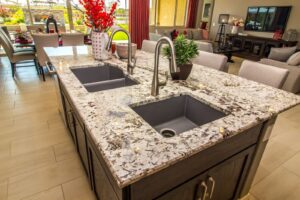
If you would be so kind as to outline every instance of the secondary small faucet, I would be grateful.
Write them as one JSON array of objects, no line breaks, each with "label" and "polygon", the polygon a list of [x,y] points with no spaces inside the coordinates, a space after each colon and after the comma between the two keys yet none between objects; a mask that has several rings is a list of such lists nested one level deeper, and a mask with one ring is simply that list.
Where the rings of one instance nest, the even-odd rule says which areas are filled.
[{"label": "secondary small faucet", "polygon": [[[163,82],[159,82],[158,73],[159,59],[159,55],[161,50],[161,46],[164,42],[165,43],[169,44],[171,49],[171,53],[170,68],[169,67],[170,73],[174,73],[179,71],[177,68],[175,52],[175,49],[172,40],[167,37],[161,37],[157,42],[155,49],[155,54],[154,71],[152,85],[151,91],[151,95],[153,96],[157,96],[159,93],[159,86],[167,85],[166,84],[167,81]],[[166,81],[167,79],[167,73],[166,75]]]},{"label": "secondary small faucet", "polygon": [[107,45],[107,50],[109,51],[111,49],[113,37],[117,32],[122,32],[126,34],[128,38],[128,60],[127,69],[128,73],[132,75],[133,74],[133,70],[135,67],[136,60],[133,58],[132,57],[132,46],[130,33],[124,29],[119,28],[115,30],[114,30],[111,35],[109,39],[109,41]]}]

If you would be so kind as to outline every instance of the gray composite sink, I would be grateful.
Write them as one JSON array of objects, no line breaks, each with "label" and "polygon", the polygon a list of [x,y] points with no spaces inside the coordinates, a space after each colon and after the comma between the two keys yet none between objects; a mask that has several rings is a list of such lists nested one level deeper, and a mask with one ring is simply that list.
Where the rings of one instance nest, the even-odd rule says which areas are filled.
[{"label": "gray composite sink", "polygon": [[161,134],[166,137],[171,137],[175,135],[192,129],[202,125],[208,123],[226,116],[227,115],[203,103],[188,95],[181,95],[183,96],[174,97],[164,100],[156,102],[134,107],[131,108],[139,115],[157,131]]},{"label": "gray composite sink", "polygon": [[71,69],[71,70],[78,79],[89,92],[94,92],[111,89],[130,86],[138,84],[137,82],[124,75],[123,71],[117,67],[113,67],[109,65],[104,65],[106,66],[98,67],[77,68]]}]

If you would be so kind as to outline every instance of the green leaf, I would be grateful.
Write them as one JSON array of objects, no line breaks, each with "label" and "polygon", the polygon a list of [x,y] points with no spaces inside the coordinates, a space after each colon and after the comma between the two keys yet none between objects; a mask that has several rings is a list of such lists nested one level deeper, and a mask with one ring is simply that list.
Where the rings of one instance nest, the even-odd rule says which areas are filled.
[{"label": "green leaf", "polygon": [[[190,60],[198,55],[198,48],[194,41],[190,40],[192,41],[187,40],[183,34],[180,34],[173,42],[175,50],[176,59],[176,63],[179,65],[190,63]],[[167,46],[163,48],[163,55],[167,57],[169,60],[171,57],[171,50],[170,46]]]}]

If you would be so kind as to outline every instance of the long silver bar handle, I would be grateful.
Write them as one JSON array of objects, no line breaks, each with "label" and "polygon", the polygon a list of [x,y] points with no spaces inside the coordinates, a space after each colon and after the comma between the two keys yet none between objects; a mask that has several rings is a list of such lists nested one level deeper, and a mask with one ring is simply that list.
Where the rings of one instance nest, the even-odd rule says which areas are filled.
[{"label": "long silver bar handle", "polygon": [[206,181],[202,181],[200,185],[200,186],[204,188],[204,190],[201,198],[197,199],[200,200],[205,200],[208,187],[207,186],[205,182]]},{"label": "long silver bar handle", "polygon": [[50,74],[56,74],[57,73],[54,67],[51,69],[50,68],[50,67],[47,62],[45,62],[47,69]]},{"label": "long silver bar handle", "polygon": [[208,179],[209,183],[210,181],[212,185],[211,188],[209,199],[213,199],[212,198],[214,192],[215,186],[215,179],[214,181],[213,177],[210,176]]}]

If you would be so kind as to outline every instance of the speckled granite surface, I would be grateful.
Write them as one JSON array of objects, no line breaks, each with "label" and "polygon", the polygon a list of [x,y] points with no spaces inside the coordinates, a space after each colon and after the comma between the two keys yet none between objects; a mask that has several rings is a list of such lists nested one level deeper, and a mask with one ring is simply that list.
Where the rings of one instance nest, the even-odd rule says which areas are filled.
[{"label": "speckled granite surface", "polygon": [[[70,67],[104,66],[102,62],[94,61],[87,47],[61,47],[57,48],[45,48],[47,54],[57,70],[62,83],[67,90],[74,104],[113,175],[120,188],[124,187],[146,176],[154,173],[215,144],[252,127],[263,121],[268,119],[277,114],[300,103],[300,97],[295,95],[260,84],[204,67],[195,65],[188,81],[180,81],[174,82],[169,80],[166,86],[160,88],[160,94],[157,98],[150,96],[150,91],[153,72],[152,73],[154,55],[139,51],[137,55],[137,65],[131,78],[138,81],[138,85],[93,93],[88,93],[71,71]],[[200,101],[229,114],[225,117],[170,138],[165,138],[158,133],[131,109],[131,107],[176,96],[187,93]],[[113,58],[104,62],[120,68],[126,73],[126,63]],[[161,59],[161,71],[168,69],[168,64],[165,59]]]}]

